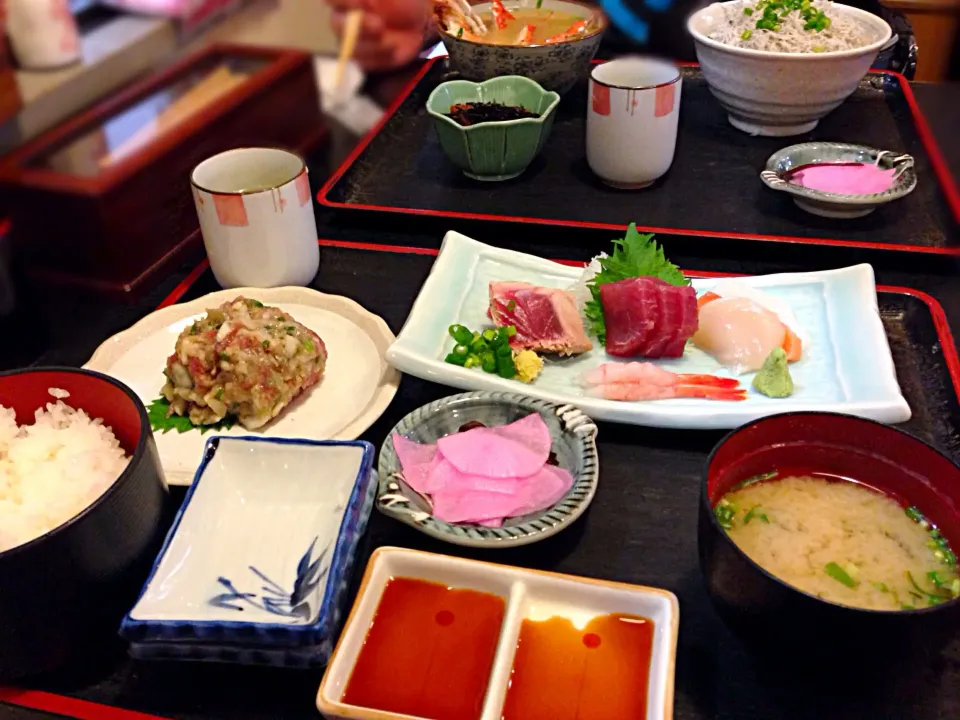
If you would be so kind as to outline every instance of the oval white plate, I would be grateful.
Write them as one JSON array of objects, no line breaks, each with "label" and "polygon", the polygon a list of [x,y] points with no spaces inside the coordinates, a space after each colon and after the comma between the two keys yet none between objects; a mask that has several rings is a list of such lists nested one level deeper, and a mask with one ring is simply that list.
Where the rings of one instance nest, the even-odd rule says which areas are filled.
[{"label": "oval white plate", "polygon": [[[147,406],[160,396],[166,358],[172,353],[179,333],[209,309],[242,295],[282,309],[321,337],[328,351],[327,365],[321,383],[307,391],[273,422],[258,433],[270,437],[289,437],[316,440],[353,440],[366,430],[385,410],[397,392],[400,374],[386,362],[386,352],[395,337],[383,319],[367,311],[354,301],[341,296],[328,295],[308,288],[288,287],[271,289],[241,288],[215,292],[190,302],[171,306],[155,312],[103,343],[84,367],[111,375],[130,386]],[[246,435],[252,434],[239,425],[226,431],[155,432],[155,437],[168,484],[189,485],[202,456],[205,440],[215,434]]]}]

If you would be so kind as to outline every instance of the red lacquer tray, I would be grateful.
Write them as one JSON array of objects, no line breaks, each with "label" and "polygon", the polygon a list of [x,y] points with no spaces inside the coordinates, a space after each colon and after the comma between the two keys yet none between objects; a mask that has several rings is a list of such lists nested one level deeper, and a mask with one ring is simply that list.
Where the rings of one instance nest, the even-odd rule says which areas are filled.
[{"label": "red lacquer tray", "polygon": [[[500,183],[482,183],[465,178],[444,156],[424,106],[431,89],[451,76],[442,57],[428,62],[388,111],[382,122],[366,137],[318,193],[318,202],[339,211],[376,211],[403,214],[411,223],[426,217],[617,230],[634,221],[641,229],[661,234],[841,246],[920,253],[960,255],[960,194],[905,78],[893,72],[870,72],[850,99],[823,120],[811,134],[791,138],[753,138],[731,127],[695,64],[684,66],[679,139],[675,160],[667,176],[646,191],[620,192],[602,185],[587,167],[584,155],[586,79],[563,98],[551,136],[541,156],[520,178]],[[795,206],[789,196],[764,188],[758,177],[770,155],[788,145],[817,139],[857,143],[914,155],[919,182],[912,195],[882,207],[867,217],[854,220],[831,220],[810,215]]]}]

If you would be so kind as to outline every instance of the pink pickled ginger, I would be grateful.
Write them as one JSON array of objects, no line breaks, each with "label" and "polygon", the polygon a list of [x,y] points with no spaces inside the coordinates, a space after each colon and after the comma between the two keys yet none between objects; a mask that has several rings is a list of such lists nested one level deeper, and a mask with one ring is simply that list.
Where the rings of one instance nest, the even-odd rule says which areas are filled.
[{"label": "pink pickled ginger", "polygon": [[482,427],[440,438],[436,444],[421,444],[395,434],[392,439],[405,481],[414,491],[431,498],[433,516],[440,520],[453,523],[476,523],[489,527],[500,527],[505,519],[534,513],[546,509],[560,500],[572,487],[574,480],[568,470],[547,464],[552,444],[548,428],[538,413],[531,414],[509,425],[489,428]]},{"label": "pink pickled ginger", "polygon": [[405,480],[409,486],[419,494],[425,494],[427,488],[429,472],[433,465],[437,455],[437,444],[423,444],[409,439],[394,432],[391,439]]},{"label": "pink pickled ginger", "polygon": [[546,462],[550,453],[551,441],[549,430],[538,412],[527,416],[508,425],[493,428],[483,427],[449,435],[438,440],[437,445],[440,452],[461,472],[492,477],[525,477],[536,473]]}]

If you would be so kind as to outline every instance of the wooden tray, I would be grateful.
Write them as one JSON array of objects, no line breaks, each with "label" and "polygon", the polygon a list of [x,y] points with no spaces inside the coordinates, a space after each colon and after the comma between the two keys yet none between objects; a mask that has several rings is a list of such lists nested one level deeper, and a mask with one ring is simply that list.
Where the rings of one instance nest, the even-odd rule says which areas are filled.
[{"label": "wooden tray", "polygon": [[189,186],[189,173],[198,162],[225,149],[248,145],[282,146],[304,154],[313,149],[326,135],[315,82],[312,57],[305,53],[217,44],[154,75],[33,140],[0,162],[0,189],[9,200],[16,242],[32,278],[119,296],[138,294],[201,241]]},{"label": "wooden tray", "polygon": [[[791,138],[751,137],[731,126],[696,65],[684,65],[678,149],[670,172],[650,189],[633,192],[616,191],[599,183],[586,164],[584,146],[587,89],[585,77],[561,102],[552,132],[540,157],[518,179],[497,183],[470,181],[445,158],[424,105],[429,94],[440,82],[456,77],[447,71],[444,57],[426,63],[378,128],[371,132],[318,193],[318,202],[341,211],[386,211],[405,215],[407,224],[439,218],[462,221],[485,221],[562,226],[570,228],[621,230],[630,222],[657,234],[772,242],[786,242],[960,256],[960,195],[904,77],[892,72],[868,73],[853,96],[823,120],[811,134]],[[788,195],[765,189],[758,176],[770,155],[781,148],[813,139],[844,141],[911,153],[915,158],[919,187],[909,196],[858,220],[831,220],[813,216],[797,208]]]}]

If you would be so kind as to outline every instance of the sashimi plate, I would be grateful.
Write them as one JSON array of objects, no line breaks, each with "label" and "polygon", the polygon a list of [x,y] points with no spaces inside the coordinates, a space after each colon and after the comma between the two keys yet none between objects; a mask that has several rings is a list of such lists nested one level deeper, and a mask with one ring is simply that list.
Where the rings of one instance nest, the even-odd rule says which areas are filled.
[{"label": "sashimi plate", "polygon": [[[439,254],[396,341],[387,352],[387,360],[399,370],[435,382],[470,390],[510,390],[553,402],[573,404],[597,420],[658,427],[688,429],[731,429],[764,416],[793,411],[823,411],[845,413],[888,423],[906,422],[912,413],[897,384],[895,368],[879,313],[873,270],[867,263],[838,270],[745,277],[739,280],[788,305],[804,333],[804,356],[790,367],[795,386],[794,394],[784,399],[768,398],[751,389],[752,372],[737,377],[749,392],[746,401],[730,402],[691,398],[633,402],[613,401],[589,396],[579,384],[581,374],[613,359],[596,342],[593,350],[570,359],[546,359],[544,372],[530,384],[443,362],[453,343],[446,330],[454,323],[477,328],[491,325],[486,313],[490,281],[519,281],[547,287],[570,288],[580,277],[583,270],[524,253],[496,248],[451,231],[446,234]],[[709,355],[688,343],[682,358],[655,361],[657,365],[673,372],[735,376]],[[698,295],[711,289],[719,279],[690,277]]]},{"label": "sashimi plate", "polygon": [[[308,288],[289,287],[268,289],[240,288],[212,293],[187,303],[174,305],[157,311],[102,344],[84,367],[110,375],[130,386],[147,406],[160,396],[166,359],[173,351],[179,333],[211,309],[240,296],[256,299],[267,305],[276,306],[319,335],[329,352],[325,371],[319,384],[309,389],[273,421],[255,434],[266,437],[301,438],[311,440],[354,440],[379,418],[393,399],[399,385],[399,374],[386,360],[386,351],[395,338],[385,321],[346,297],[325,294]],[[188,486],[201,459],[205,441],[213,435],[249,436],[252,432],[238,425],[228,429],[203,433],[198,429],[183,432],[154,432],[165,476],[170,484]]]}]

